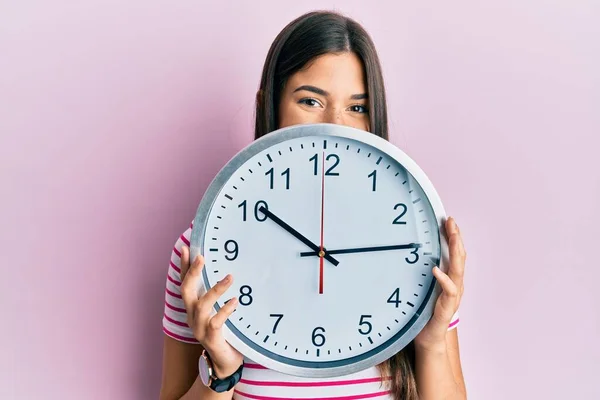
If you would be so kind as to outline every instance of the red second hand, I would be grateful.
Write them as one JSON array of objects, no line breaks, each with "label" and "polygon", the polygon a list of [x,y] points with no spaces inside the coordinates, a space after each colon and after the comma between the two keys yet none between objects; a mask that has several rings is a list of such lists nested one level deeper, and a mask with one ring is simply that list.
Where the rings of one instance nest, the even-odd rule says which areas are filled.
[{"label": "red second hand", "polygon": [[319,294],[323,294],[323,280],[324,258],[324,198],[324,167],[325,161],[324,152],[323,150],[322,167],[322,185],[321,208],[321,223],[320,246],[320,250],[319,257],[320,261],[319,278]]}]

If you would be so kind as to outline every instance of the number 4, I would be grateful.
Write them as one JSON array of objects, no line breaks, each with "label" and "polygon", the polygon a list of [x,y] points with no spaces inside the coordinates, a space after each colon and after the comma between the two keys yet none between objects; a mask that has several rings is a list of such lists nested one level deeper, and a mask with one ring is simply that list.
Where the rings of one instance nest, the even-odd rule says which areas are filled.
[{"label": "number 4", "polygon": [[388,297],[387,303],[395,304],[395,307],[398,308],[401,301],[399,298],[400,295],[399,288],[396,288],[395,290],[389,298]]}]

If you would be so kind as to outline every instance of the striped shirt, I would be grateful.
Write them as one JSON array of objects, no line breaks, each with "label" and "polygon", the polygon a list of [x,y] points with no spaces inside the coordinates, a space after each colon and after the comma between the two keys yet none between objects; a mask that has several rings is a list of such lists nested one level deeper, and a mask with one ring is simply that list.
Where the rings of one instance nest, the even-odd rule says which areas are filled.
[{"label": "striped shirt", "polygon": [[[243,377],[234,390],[234,399],[239,400],[253,399],[257,400],[308,399],[335,400],[372,399],[381,400],[391,400],[392,397],[386,385],[390,377],[382,377],[376,366],[346,376],[331,378],[308,378],[296,377],[270,370],[248,359],[244,359]],[[199,344],[186,322],[187,317],[180,290],[181,282],[180,272],[181,260],[181,248],[184,244],[189,247],[192,225],[178,239],[173,249],[168,269],[165,296],[165,304],[163,320],[163,330],[165,334],[179,341]],[[459,324],[458,311],[453,317],[448,329],[452,329]]]}]

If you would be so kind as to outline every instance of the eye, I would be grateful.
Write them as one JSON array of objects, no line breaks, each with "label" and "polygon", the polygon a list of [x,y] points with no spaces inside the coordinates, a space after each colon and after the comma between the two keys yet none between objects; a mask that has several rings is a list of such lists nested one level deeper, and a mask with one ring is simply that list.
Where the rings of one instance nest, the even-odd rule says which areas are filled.
[{"label": "eye", "polygon": [[362,105],[354,105],[350,107],[351,111],[361,113],[368,113],[368,110],[366,106]]},{"label": "eye", "polygon": [[300,102],[297,103],[304,104],[305,104],[310,107],[315,107],[320,105],[320,104],[316,99],[312,98],[304,98],[298,101]]}]

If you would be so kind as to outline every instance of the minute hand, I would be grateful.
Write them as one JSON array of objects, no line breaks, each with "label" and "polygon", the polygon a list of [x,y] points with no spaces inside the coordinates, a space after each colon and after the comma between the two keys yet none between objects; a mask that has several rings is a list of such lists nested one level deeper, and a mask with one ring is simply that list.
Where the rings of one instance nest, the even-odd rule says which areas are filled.
[{"label": "minute hand", "polygon": [[[332,250],[327,250],[327,254],[339,254],[356,253],[369,252],[382,251],[402,249],[413,249],[422,247],[422,244],[418,243],[412,243],[408,244],[393,245],[383,246],[370,247],[352,248]],[[300,255],[302,257],[317,256],[318,252],[315,251],[311,252],[301,252]]]},{"label": "minute hand", "polygon": [[[265,207],[263,205],[257,210],[263,213],[277,224],[287,231],[306,245],[310,248],[314,250],[314,256],[319,255],[320,247],[313,243],[300,233],[275,215]],[[328,254],[329,252],[325,250],[324,258],[330,262],[335,266],[339,265],[339,261],[332,257]]]}]

